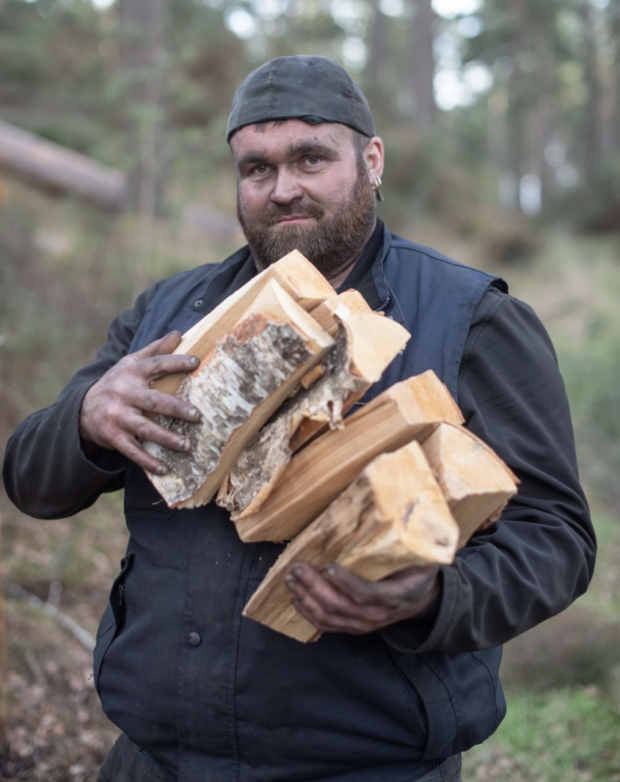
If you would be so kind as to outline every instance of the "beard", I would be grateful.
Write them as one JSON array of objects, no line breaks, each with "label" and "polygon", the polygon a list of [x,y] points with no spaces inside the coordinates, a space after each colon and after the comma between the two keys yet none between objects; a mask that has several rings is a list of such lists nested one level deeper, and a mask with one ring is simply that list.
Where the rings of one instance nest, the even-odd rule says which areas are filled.
[{"label": "beard", "polygon": [[[263,213],[249,219],[244,217],[239,199],[237,203],[237,215],[258,269],[264,269],[296,248],[323,274],[329,279],[337,275],[358,259],[375,226],[376,218],[375,194],[371,187],[365,167],[358,166],[356,181],[349,198],[328,215],[318,202],[299,200],[281,206],[270,201]],[[280,218],[293,215],[313,218],[317,221],[309,225],[277,225]]]}]

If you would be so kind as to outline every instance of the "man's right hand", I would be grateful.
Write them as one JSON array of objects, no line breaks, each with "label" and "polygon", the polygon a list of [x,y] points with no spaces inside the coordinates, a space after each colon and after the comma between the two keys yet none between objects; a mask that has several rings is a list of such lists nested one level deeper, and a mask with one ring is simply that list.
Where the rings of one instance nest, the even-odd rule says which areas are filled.
[{"label": "man's right hand", "polygon": [[194,423],[200,420],[200,411],[192,405],[173,396],[150,388],[150,382],[169,374],[193,371],[198,365],[199,361],[196,357],[184,355],[170,355],[181,341],[181,333],[173,332],[135,353],[126,356],[110,369],[89,389],[84,398],[80,414],[80,435],[83,441],[94,443],[103,448],[116,450],[148,471],[164,475],[168,470],[162,462],[149,454],[141,447],[140,440],[147,440],[172,450],[183,451],[189,450],[189,441],[157,424],[142,413],[146,412],[158,414]]}]

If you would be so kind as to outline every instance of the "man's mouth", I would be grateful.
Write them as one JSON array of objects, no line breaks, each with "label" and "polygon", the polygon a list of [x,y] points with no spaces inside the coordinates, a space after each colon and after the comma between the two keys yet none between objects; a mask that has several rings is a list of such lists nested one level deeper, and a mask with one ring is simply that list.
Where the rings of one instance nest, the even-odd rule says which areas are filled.
[{"label": "man's mouth", "polygon": [[303,215],[288,215],[286,216],[282,216],[278,221],[277,225],[283,225],[300,224],[309,220],[313,218]]}]

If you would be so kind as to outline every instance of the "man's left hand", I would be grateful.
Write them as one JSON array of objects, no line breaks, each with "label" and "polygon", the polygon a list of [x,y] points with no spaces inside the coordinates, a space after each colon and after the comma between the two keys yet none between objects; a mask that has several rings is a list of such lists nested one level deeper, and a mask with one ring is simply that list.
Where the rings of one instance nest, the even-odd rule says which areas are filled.
[{"label": "man's left hand", "polygon": [[441,595],[441,591],[438,566],[411,567],[383,580],[374,583],[365,580],[338,565],[328,565],[321,573],[306,563],[299,562],[294,564],[285,581],[292,594],[292,601],[298,612],[321,631],[355,634],[365,634],[409,618],[427,618],[437,611]]}]

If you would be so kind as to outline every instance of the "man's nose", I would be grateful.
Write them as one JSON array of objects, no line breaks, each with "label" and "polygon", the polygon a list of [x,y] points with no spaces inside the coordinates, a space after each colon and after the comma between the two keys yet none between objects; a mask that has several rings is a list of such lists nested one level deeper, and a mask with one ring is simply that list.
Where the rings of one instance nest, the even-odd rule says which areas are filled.
[{"label": "man's nose", "polygon": [[271,195],[272,202],[279,204],[285,204],[303,197],[304,193],[296,175],[292,172],[285,169],[280,169],[277,174],[276,180]]}]

